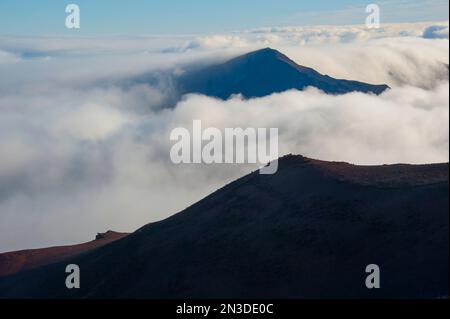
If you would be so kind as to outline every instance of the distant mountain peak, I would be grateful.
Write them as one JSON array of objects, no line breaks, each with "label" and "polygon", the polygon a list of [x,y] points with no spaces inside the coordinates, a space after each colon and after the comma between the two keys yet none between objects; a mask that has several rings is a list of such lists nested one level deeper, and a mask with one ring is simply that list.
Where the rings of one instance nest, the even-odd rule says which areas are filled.
[{"label": "distant mountain peak", "polygon": [[244,60],[251,61],[257,63],[263,63],[271,61],[280,61],[291,65],[297,67],[303,67],[292,60],[289,57],[277,50],[269,47],[250,52],[246,54],[237,57],[229,61],[230,63],[234,61],[235,62],[240,60]]},{"label": "distant mountain peak", "polygon": [[279,51],[275,49],[269,48],[271,47],[267,47],[265,48],[250,52],[240,57],[248,56],[252,56],[271,57],[276,57],[280,56],[287,57]]},{"label": "distant mountain peak", "polygon": [[264,52],[277,54],[281,53],[278,50],[268,47],[260,49],[252,52],[255,52],[253,53],[260,52]]},{"label": "distant mountain peak", "polygon": [[294,89],[303,90],[309,87],[314,87],[328,94],[343,94],[353,92],[380,94],[390,87],[386,85],[376,85],[355,81],[336,79],[320,73],[313,69],[298,64],[282,53],[272,48],[263,48],[234,58],[222,64],[215,65],[199,70],[186,73],[177,80],[180,94],[193,93],[198,93],[223,99],[228,99],[231,95],[240,94],[247,98],[261,97]]}]

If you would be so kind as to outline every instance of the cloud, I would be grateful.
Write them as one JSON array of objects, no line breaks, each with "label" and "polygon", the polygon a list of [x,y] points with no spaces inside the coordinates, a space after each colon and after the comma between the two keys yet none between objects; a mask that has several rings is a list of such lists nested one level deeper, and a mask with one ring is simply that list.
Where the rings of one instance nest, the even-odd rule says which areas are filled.
[{"label": "cloud", "polygon": [[[1,150],[9,154],[1,160],[0,232],[2,250],[31,247],[89,239],[96,232],[111,228],[121,230],[131,231],[148,222],[158,220],[184,208],[223,185],[256,168],[250,166],[220,165],[213,166],[175,165],[169,161],[170,142],[169,135],[172,129],[178,127],[190,128],[194,119],[202,119],[204,127],[279,127],[281,154],[296,153],[326,160],[340,160],[363,164],[395,163],[399,162],[422,163],[448,161],[448,84],[443,84],[431,91],[412,87],[394,89],[379,97],[356,93],[338,97],[326,95],[313,89],[303,92],[293,91],[253,100],[243,100],[237,97],[226,102],[198,95],[190,95],[171,110],[150,112],[140,117],[120,113],[111,105],[103,105],[100,113],[106,120],[122,116],[120,122],[128,125],[114,126],[114,135],[96,133],[100,123],[69,113],[61,114],[57,108],[47,111],[44,119],[40,119],[41,124],[32,120],[33,113],[11,113],[2,115],[2,124],[9,122],[9,137],[2,137]],[[54,131],[55,123],[64,123],[68,118],[70,123],[68,131]],[[82,127],[81,134],[77,130],[73,131],[72,127]],[[10,136],[15,136],[19,142],[13,142]]]},{"label": "cloud", "polygon": [[385,83],[392,87],[405,86],[416,86],[424,88],[431,88],[443,81],[448,80],[448,40],[437,40],[433,43],[425,39],[413,37],[402,37],[371,40],[362,44],[357,43],[350,45],[327,45],[319,47],[309,47],[302,49],[288,48],[284,50],[299,63],[313,67],[322,72],[338,78],[354,79],[371,83]]},{"label": "cloud", "polygon": [[179,49],[182,51],[186,51],[190,49],[195,49],[199,48],[206,49],[224,49],[232,47],[246,47],[250,44],[245,39],[237,35],[229,35],[223,34],[225,35],[215,35],[203,37],[198,37],[193,40],[188,42]]},{"label": "cloud", "polygon": [[66,116],[65,116],[53,126],[54,134],[67,134],[74,138],[82,140],[101,140],[110,136],[116,132],[124,125],[128,122],[128,118],[116,110],[108,108],[103,105],[93,104],[89,104],[87,105],[82,105],[78,110],[70,110]]},{"label": "cloud", "polygon": [[[229,182],[255,169],[253,165],[175,165],[170,162],[170,131],[177,127],[190,128],[194,119],[201,119],[204,127],[278,127],[280,134],[280,154],[297,153],[326,160],[341,160],[361,164],[448,162],[449,141],[448,70],[448,39],[423,39],[422,32],[432,24],[410,27],[403,25],[368,34],[351,26],[334,29],[277,28],[239,32],[230,37],[214,36],[205,40],[180,38],[174,39],[100,39],[96,41],[78,39],[74,44],[67,39],[11,39],[0,43],[0,52],[9,52],[0,64],[0,241],[0,251],[79,242],[91,239],[96,232],[108,230],[132,231],[146,223],[159,220],[179,211]],[[291,91],[258,99],[244,100],[240,96],[224,101],[198,95],[187,95],[171,108],[165,108],[173,93],[168,75],[178,74],[192,64],[213,63],[256,48],[269,45],[278,48],[298,62],[334,76],[392,85],[392,90],[378,96],[355,93],[339,96],[330,96],[311,88],[305,92]],[[23,58],[25,50],[43,52],[51,59]],[[187,40],[198,43],[185,50],[163,50],[185,45]],[[399,31],[409,29],[408,35],[399,36]]]},{"label": "cloud", "polygon": [[13,54],[5,51],[0,50],[0,64],[5,63],[9,64],[11,63],[15,63],[20,61],[20,58]]}]

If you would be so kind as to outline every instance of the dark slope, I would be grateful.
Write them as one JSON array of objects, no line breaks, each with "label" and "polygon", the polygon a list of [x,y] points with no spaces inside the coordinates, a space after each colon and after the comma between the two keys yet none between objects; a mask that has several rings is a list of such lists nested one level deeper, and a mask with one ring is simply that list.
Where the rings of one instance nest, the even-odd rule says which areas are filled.
[{"label": "dark slope", "polygon": [[[403,165],[371,167],[360,167],[342,163],[330,163],[311,160],[298,156],[289,156],[280,160],[278,173],[274,175],[260,175],[256,172],[242,178],[218,191],[184,211],[166,220],[148,225],[127,237],[70,261],[81,265],[81,290],[69,291],[64,286],[66,262],[22,273],[0,280],[0,297],[83,298],[221,298],[225,297],[242,298],[272,297],[277,298],[312,298],[437,297],[448,296],[448,164],[415,166]],[[365,266],[373,263],[379,264],[382,272],[381,283],[382,289],[374,291],[365,288]]]},{"label": "dark slope", "polygon": [[122,238],[128,235],[127,233],[121,233],[110,231],[103,233],[99,233],[93,241],[77,245],[53,247],[48,248],[24,250],[20,251],[10,252],[0,254],[0,277],[17,273],[24,270],[31,269],[61,261],[103,246],[114,241]]},{"label": "dark slope", "polygon": [[361,92],[379,94],[389,88],[385,85],[373,85],[361,82],[335,79],[326,75],[321,74],[314,70],[297,64],[281,53],[275,50],[267,48],[238,57],[222,64],[212,66],[193,72],[189,72],[178,80],[179,91],[183,94],[190,93],[197,93],[227,99],[233,94],[241,94],[247,98],[260,97],[293,89],[302,90],[310,86],[315,87],[329,94],[342,94],[356,91]]}]

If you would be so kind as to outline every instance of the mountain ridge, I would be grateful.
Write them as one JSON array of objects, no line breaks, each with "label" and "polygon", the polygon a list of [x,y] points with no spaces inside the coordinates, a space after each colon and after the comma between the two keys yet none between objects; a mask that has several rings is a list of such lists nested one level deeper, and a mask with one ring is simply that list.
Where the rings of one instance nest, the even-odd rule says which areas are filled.
[{"label": "mountain ridge", "polygon": [[181,94],[198,93],[223,99],[227,99],[234,94],[241,94],[247,98],[261,97],[294,89],[303,90],[308,87],[314,87],[328,94],[344,94],[352,92],[379,94],[390,88],[386,85],[376,85],[360,82],[333,78],[327,75],[323,75],[311,68],[298,64],[279,51],[269,48],[265,48],[236,57],[221,64],[214,65],[194,71],[189,71],[177,79],[177,87]]},{"label": "mountain ridge", "polygon": [[[146,225],[125,238],[68,261],[79,265],[82,273],[81,289],[70,291],[64,288],[64,263],[50,265],[0,279],[0,298],[147,298],[168,299],[191,298],[434,298],[448,295],[448,176],[449,164],[368,166],[362,167],[344,163],[319,161],[292,155],[280,159],[278,172],[274,175],[264,175],[254,172],[229,184],[181,212],[163,221]],[[376,263],[382,270],[382,290],[368,290],[365,286],[365,266]]]}]

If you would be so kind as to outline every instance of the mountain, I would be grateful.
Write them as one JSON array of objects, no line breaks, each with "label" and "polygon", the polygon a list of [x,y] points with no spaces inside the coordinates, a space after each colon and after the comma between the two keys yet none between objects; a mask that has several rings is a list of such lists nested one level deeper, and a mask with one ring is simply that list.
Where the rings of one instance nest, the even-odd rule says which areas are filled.
[{"label": "mountain", "polygon": [[[180,213],[160,222],[149,224],[129,236],[92,251],[58,263],[0,278],[0,298],[210,298],[438,298],[448,296],[449,200],[449,164],[416,165],[356,166],[350,164],[318,161],[299,156],[287,156],[280,159],[278,172],[273,175],[264,175],[254,172],[228,185]],[[81,289],[69,290],[65,288],[65,266],[69,263],[79,264],[81,271]],[[381,289],[370,290],[365,287],[366,267],[370,264],[377,264],[381,270]]]},{"label": "mountain", "polygon": [[27,250],[4,253],[0,254],[0,277],[14,274],[26,270],[35,268],[62,261],[75,256],[103,246],[128,235],[127,233],[121,233],[110,231],[97,234],[96,239],[90,242],[78,245],[54,247],[48,248]]},{"label": "mountain", "polygon": [[390,87],[386,85],[375,85],[354,81],[342,80],[323,75],[313,69],[299,65],[283,54],[270,48],[266,48],[237,57],[225,63],[187,72],[176,81],[180,94],[193,93],[199,93],[210,96],[226,99],[235,94],[241,94],[246,98],[261,97],[293,89],[302,90],[311,86],[330,94],[343,94],[356,91],[367,93],[380,94]]}]

